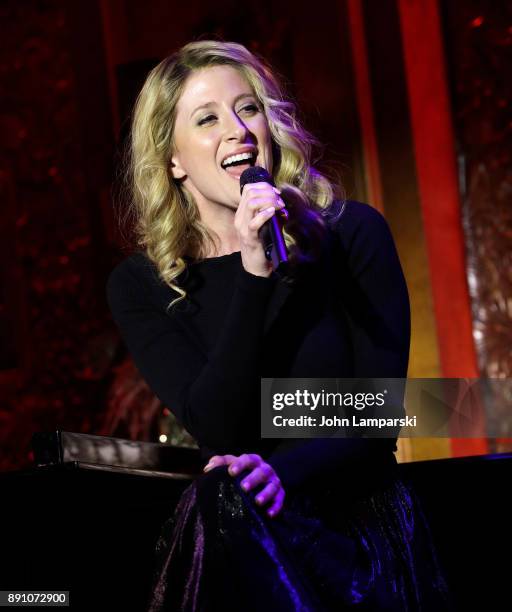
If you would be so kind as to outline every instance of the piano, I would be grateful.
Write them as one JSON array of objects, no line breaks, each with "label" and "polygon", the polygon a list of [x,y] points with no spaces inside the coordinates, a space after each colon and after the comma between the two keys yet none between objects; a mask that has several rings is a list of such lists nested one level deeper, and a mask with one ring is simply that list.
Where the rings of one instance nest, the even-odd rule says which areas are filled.
[{"label": "piano", "polygon": [[[202,471],[198,450],[66,432],[36,434],[33,445],[36,466],[30,469],[0,474],[1,497],[0,541],[1,547],[0,590],[70,590],[70,608],[75,610],[100,611],[105,610],[144,611],[151,586],[155,545],[162,524],[171,516],[182,492]],[[506,559],[512,548],[509,490],[512,471],[512,453],[496,455],[404,463],[399,465],[400,476],[413,486],[421,501],[439,557],[452,592],[457,610],[501,610],[509,600],[510,567]]]}]

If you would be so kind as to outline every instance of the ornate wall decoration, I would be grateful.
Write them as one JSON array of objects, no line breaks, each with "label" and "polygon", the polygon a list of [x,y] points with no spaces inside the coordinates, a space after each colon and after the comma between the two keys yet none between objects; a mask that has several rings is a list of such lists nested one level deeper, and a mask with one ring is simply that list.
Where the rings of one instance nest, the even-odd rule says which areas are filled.
[{"label": "ornate wall decoration", "polygon": [[[481,375],[500,379],[512,377],[512,82],[509,76],[512,63],[512,5],[501,2],[489,3],[482,0],[441,3],[444,10],[447,51],[453,91],[454,116],[458,150],[463,219],[467,247],[468,281],[472,302],[475,341]],[[496,392],[489,399],[489,415],[499,422],[502,411],[510,410],[512,399],[512,388],[496,384]],[[494,450],[511,450],[512,431],[502,430],[503,439],[494,442]]]},{"label": "ornate wall decoration", "polygon": [[[98,206],[97,193],[91,193],[84,168],[91,152],[84,147],[76,84],[77,71],[69,22],[70,4],[62,0],[18,2],[11,0],[1,4],[0,17],[3,43],[0,58],[0,85],[3,93],[0,105],[0,120],[6,139],[0,162],[2,180],[2,194],[10,187],[10,214],[1,216],[2,234],[11,235],[14,245],[4,262],[11,284],[6,290],[19,293],[15,312],[9,314],[17,320],[17,376],[10,379],[11,393],[2,393],[0,444],[3,450],[0,465],[3,469],[25,465],[29,459],[29,440],[35,430],[60,428],[91,432],[99,412],[110,365],[118,340],[109,321],[103,290],[104,278],[96,263],[98,254],[108,262],[110,256],[99,238],[102,229],[94,226],[93,208]],[[12,392],[12,384],[18,385],[17,393]]]}]

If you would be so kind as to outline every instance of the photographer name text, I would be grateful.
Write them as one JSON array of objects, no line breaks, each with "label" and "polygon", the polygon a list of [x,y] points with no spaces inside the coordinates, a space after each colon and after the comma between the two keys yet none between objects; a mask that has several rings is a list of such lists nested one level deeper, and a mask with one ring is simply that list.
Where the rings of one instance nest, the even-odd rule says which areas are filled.
[{"label": "photographer name text", "polygon": [[388,427],[417,427],[417,416],[406,416],[402,418],[364,418],[353,415],[351,419],[344,417],[328,417],[323,415],[319,418],[307,415],[303,415],[296,417],[285,417],[281,415],[274,415],[272,424],[276,427],[333,427],[337,428],[344,427],[375,427],[379,428]]}]

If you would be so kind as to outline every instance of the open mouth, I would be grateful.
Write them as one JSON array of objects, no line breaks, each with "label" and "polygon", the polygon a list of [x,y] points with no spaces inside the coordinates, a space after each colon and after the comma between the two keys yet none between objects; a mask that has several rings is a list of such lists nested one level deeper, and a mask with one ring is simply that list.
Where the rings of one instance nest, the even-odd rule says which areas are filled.
[{"label": "open mouth", "polygon": [[232,177],[239,179],[244,170],[255,165],[257,156],[256,152],[247,152],[231,156],[230,156],[222,162],[221,167]]}]

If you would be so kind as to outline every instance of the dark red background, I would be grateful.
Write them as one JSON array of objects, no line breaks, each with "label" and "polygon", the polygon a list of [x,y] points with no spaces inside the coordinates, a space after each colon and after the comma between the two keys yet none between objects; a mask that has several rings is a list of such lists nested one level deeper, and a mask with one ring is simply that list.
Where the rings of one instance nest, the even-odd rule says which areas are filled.
[{"label": "dark red background", "polygon": [[[148,70],[161,58],[194,37],[212,35],[239,41],[265,56],[280,71],[301,108],[306,124],[325,144],[324,166],[339,174],[349,196],[366,199],[360,136],[345,1],[295,2],[263,1],[256,3],[190,1],[82,0],[4,0],[0,5],[1,48],[0,59],[2,149],[0,159],[0,242],[2,266],[0,273],[0,470],[26,466],[30,460],[30,439],[33,431],[60,429],[156,439],[161,427],[157,418],[161,411],[131,365],[107,310],[104,294],[105,278],[126,249],[114,213],[112,188],[133,99]],[[466,161],[465,189],[480,189],[477,203],[486,202],[466,236],[488,246],[486,259],[473,261],[484,289],[471,295],[476,329],[481,306],[487,308],[484,330],[489,341],[480,347],[480,371],[495,353],[505,352],[498,372],[510,372],[510,311],[506,305],[512,297],[510,274],[504,274],[498,288],[506,306],[492,309],[495,297],[484,288],[490,262],[507,262],[512,224],[509,211],[512,186],[510,163],[512,116],[506,66],[510,67],[512,24],[510,2],[440,2],[455,125],[457,153]],[[393,49],[390,34],[398,24],[397,1],[361,2],[367,28],[370,69],[379,63],[376,49]],[[377,129],[407,135],[410,127],[397,102],[404,89],[403,74],[389,62],[380,79],[373,75],[373,95],[378,109],[378,99],[395,100],[394,110]],[[478,232],[489,225],[489,210],[497,226],[489,236]],[[488,183],[477,182],[484,167]],[[139,425],[137,411],[149,415]]]}]

